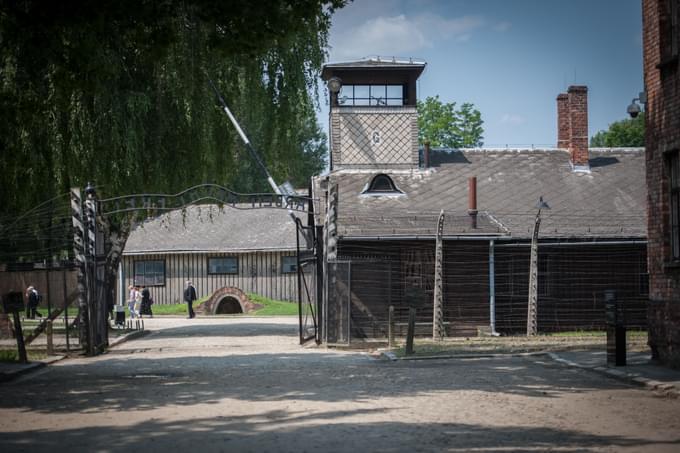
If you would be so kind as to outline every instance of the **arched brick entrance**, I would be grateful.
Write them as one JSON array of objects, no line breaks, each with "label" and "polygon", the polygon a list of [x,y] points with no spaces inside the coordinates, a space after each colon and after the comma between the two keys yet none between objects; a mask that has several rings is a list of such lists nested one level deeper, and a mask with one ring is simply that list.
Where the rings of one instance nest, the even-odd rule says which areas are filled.
[{"label": "arched brick entrance", "polygon": [[204,314],[212,315],[217,314],[229,314],[248,313],[261,307],[261,305],[253,303],[243,291],[235,287],[224,287],[215,291],[213,294],[202,306]]}]

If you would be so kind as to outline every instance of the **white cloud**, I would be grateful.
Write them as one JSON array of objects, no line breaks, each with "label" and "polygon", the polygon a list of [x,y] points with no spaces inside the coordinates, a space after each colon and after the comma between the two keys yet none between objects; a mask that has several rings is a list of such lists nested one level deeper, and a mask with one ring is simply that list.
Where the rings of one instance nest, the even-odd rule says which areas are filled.
[{"label": "white cloud", "polygon": [[331,60],[343,60],[359,58],[370,55],[397,56],[418,56],[413,53],[433,46],[435,41],[453,39],[460,42],[465,42],[470,39],[474,30],[478,29],[484,25],[483,18],[476,16],[466,16],[449,19],[429,14],[408,16],[401,14],[393,16],[380,16],[366,20],[355,26],[349,26],[342,29],[334,27],[332,31],[331,42]]},{"label": "white cloud", "polygon": [[494,25],[493,28],[496,31],[500,32],[504,32],[508,31],[511,27],[511,23],[507,21],[503,21]]},{"label": "white cloud", "polygon": [[525,123],[526,119],[520,115],[516,114],[514,114],[506,113],[502,115],[500,122],[503,124],[515,125],[519,125]]}]

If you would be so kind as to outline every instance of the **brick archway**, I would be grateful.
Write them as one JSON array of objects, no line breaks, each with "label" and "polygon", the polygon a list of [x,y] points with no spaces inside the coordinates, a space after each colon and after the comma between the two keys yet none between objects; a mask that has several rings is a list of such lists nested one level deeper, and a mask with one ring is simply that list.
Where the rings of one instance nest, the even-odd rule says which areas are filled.
[{"label": "brick archway", "polygon": [[[238,310],[231,309],[236,301],[240,307],[240,312],[245,314],[262,307],[261,305],[253,303],[243,291],[235,287],[224,287],[215,291],[212,295],[202,306],[204,314],[210,315],[219,314],[217,312],[238,313]],[[225,311],[225,305],[230,307]]]}]

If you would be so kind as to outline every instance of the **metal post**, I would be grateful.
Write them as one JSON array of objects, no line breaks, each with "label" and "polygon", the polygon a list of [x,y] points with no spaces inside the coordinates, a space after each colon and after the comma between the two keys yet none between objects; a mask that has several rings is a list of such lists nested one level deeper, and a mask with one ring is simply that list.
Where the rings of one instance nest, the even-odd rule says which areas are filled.
[{"label": "metal post", "polygon": [[298,310],[298,318],[299,323],[298,327],[299,333],[299,341],[300,345],[304,344],[303,323],[303,318],[302,314],[303,306],[302,283],[302,276],[301,274],[302,270],[300,264],[300,255],[299,257],[300,250],[299,231],[302,226],[300,220],[296,218],[296,260],[297,282]]},{"label": "metal post", "polygon": [[77,282],[79,317],[79,345],[89,351],[90,338],[88,338],[89,330],[88,326],[89,322],[88,311],[88,281],[87,277],[88,271],[88,256],[86,244],[87,238],[86,226],[83,217],[83,210],[81,193],[79,188],[71,188],[71,197],[72,219],[74,230],[74,253],[77,270]]},{"label": "metal post", "polygon": [[489,246],[489,299],[490,321],[490,325],[491,335],[495,336],[499,334],[496,331],[495,302],[495,241],[490,239]]},{"label": "metal post", "polygon": [[416,311],[416,307],[409,307],[409,311],[408,324],[406,344],[405,355],[412,355],[414,351],[414,339],[415,331]]},{"label": "metal post", "polygon": [[446,333],[444,328],[443,319],[443,285],[442,281],[443,269],[443,240],[442,238],[443,234],[444,212],[445,211],[441,210],[438,221],[437,228],[435,259],[434,301],[433,312],[433,341],[442,340]]},{"label": "metal post", "polygon": [[49,268],[51,268],[51,262],[45,261],[46,284],[45,293],[47,301],[48,319],[51,319],[51,304],[50,283],[50,275]]},{"label": "metal post", "polygon": [[532,238],[530,257],[529,294],[528,301],[527,324],[527,336],[532,336],[537,334],[537,319],[538,277],[538,238],[541,220],[541,209],[551,209],[549,205],[545,202],[541,196],[536,206],[538,210],[536,215],[534,228]]},{"label": "metal post", "polygon": [[22,363],[28,363],[22,328],[20,319],[19,310],[13,310],[14,323],[19,357],[19,361]]},{"label": "metal post", "polygon": [[67,290],[66,271],[66,267],[62,261],[63,268],[62,273],[63,293],[64,315],[64,319],[66,339],[66,347],[67,351],[70,351],[70,342],[68,320],[68,297]]},{"label": "metal post", "polygon": [[46,322],[46,338],[47,346],[46,344],[47,351],[47,355],[49,356],[53,355],[53,326],[52,321],[53,320],[49,319]]},{"label": "metal post", "polygon": [[85,202],[86,244],[86,248],[88,257],[87,276],[87,329],[88,343],[87,347],[88,355],[92,356],[96,354],[96,348],[99,344],[97,332],[99,331],[98,321],[98,314],[95,305],[97,304],[96,283],[97,275],[96,220],[94,190],[89,182],[85,190],[86,198]]},{"label": "metal post", "polygon": [[388,346],[393,348],[395,343],[394,340],[394,306],[390,305],[388,311]]},{"label": "metal post", "polygon": [[528,307],[527,318],[527,336],[533,336],[537,334],[537,294],[538,278],[537,274],[538,268],[538,257],[537,253],[538,243],[538,234],[540,226],[540,208],[536,216],[532,240],[530,256],[529,287]]}]

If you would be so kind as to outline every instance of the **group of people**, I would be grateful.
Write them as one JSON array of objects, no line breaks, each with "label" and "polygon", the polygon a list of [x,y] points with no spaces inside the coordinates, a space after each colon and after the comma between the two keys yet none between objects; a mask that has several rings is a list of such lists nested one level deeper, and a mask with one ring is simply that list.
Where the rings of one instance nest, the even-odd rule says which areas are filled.
[{"label": "group of people", "polygon": [[152,308],[153,300],[147,287],[130,285],[128,288],[129,292],[128,301],[128,308],[131,319],[138,317],[141,318],[145,315],[153,317]]},{"label": "group of people", "polygon": [[[144,286],[140,286],[130,285],[128,288],[129,292],[127,304],[130,317],[133,319],[137,317],[141,318],[145,315],[153,317],[152,306],[154,302],[148,289]],[[42,298],[33,286],[28,286],[26,290],[26,297],[28,301],[26,308],[26,318],[33,319],[37,316],[41,318],[44,316],[37,310]],[[193,303],[197,298],[196,290],[191,281],[187,281],[183,296],[184,301],[187,305],[189,318],[195,318],[195,313],[193,309]]]},{"label": "group of people", "polygon": [[[139,287],[139,286],[130,285],[128,288],[129,292],[128,303],[128,309],[132,320],[136,317],[142,318],[144,314],[153,317],[151,306],[154,303],[147,288],[143,286]],[[197,298],[196,290],[191,281],[187,281],[183,296],[184,300],[188,307],[188,318],[195,318],[195,313],[193,309],[193,303]]]}]

